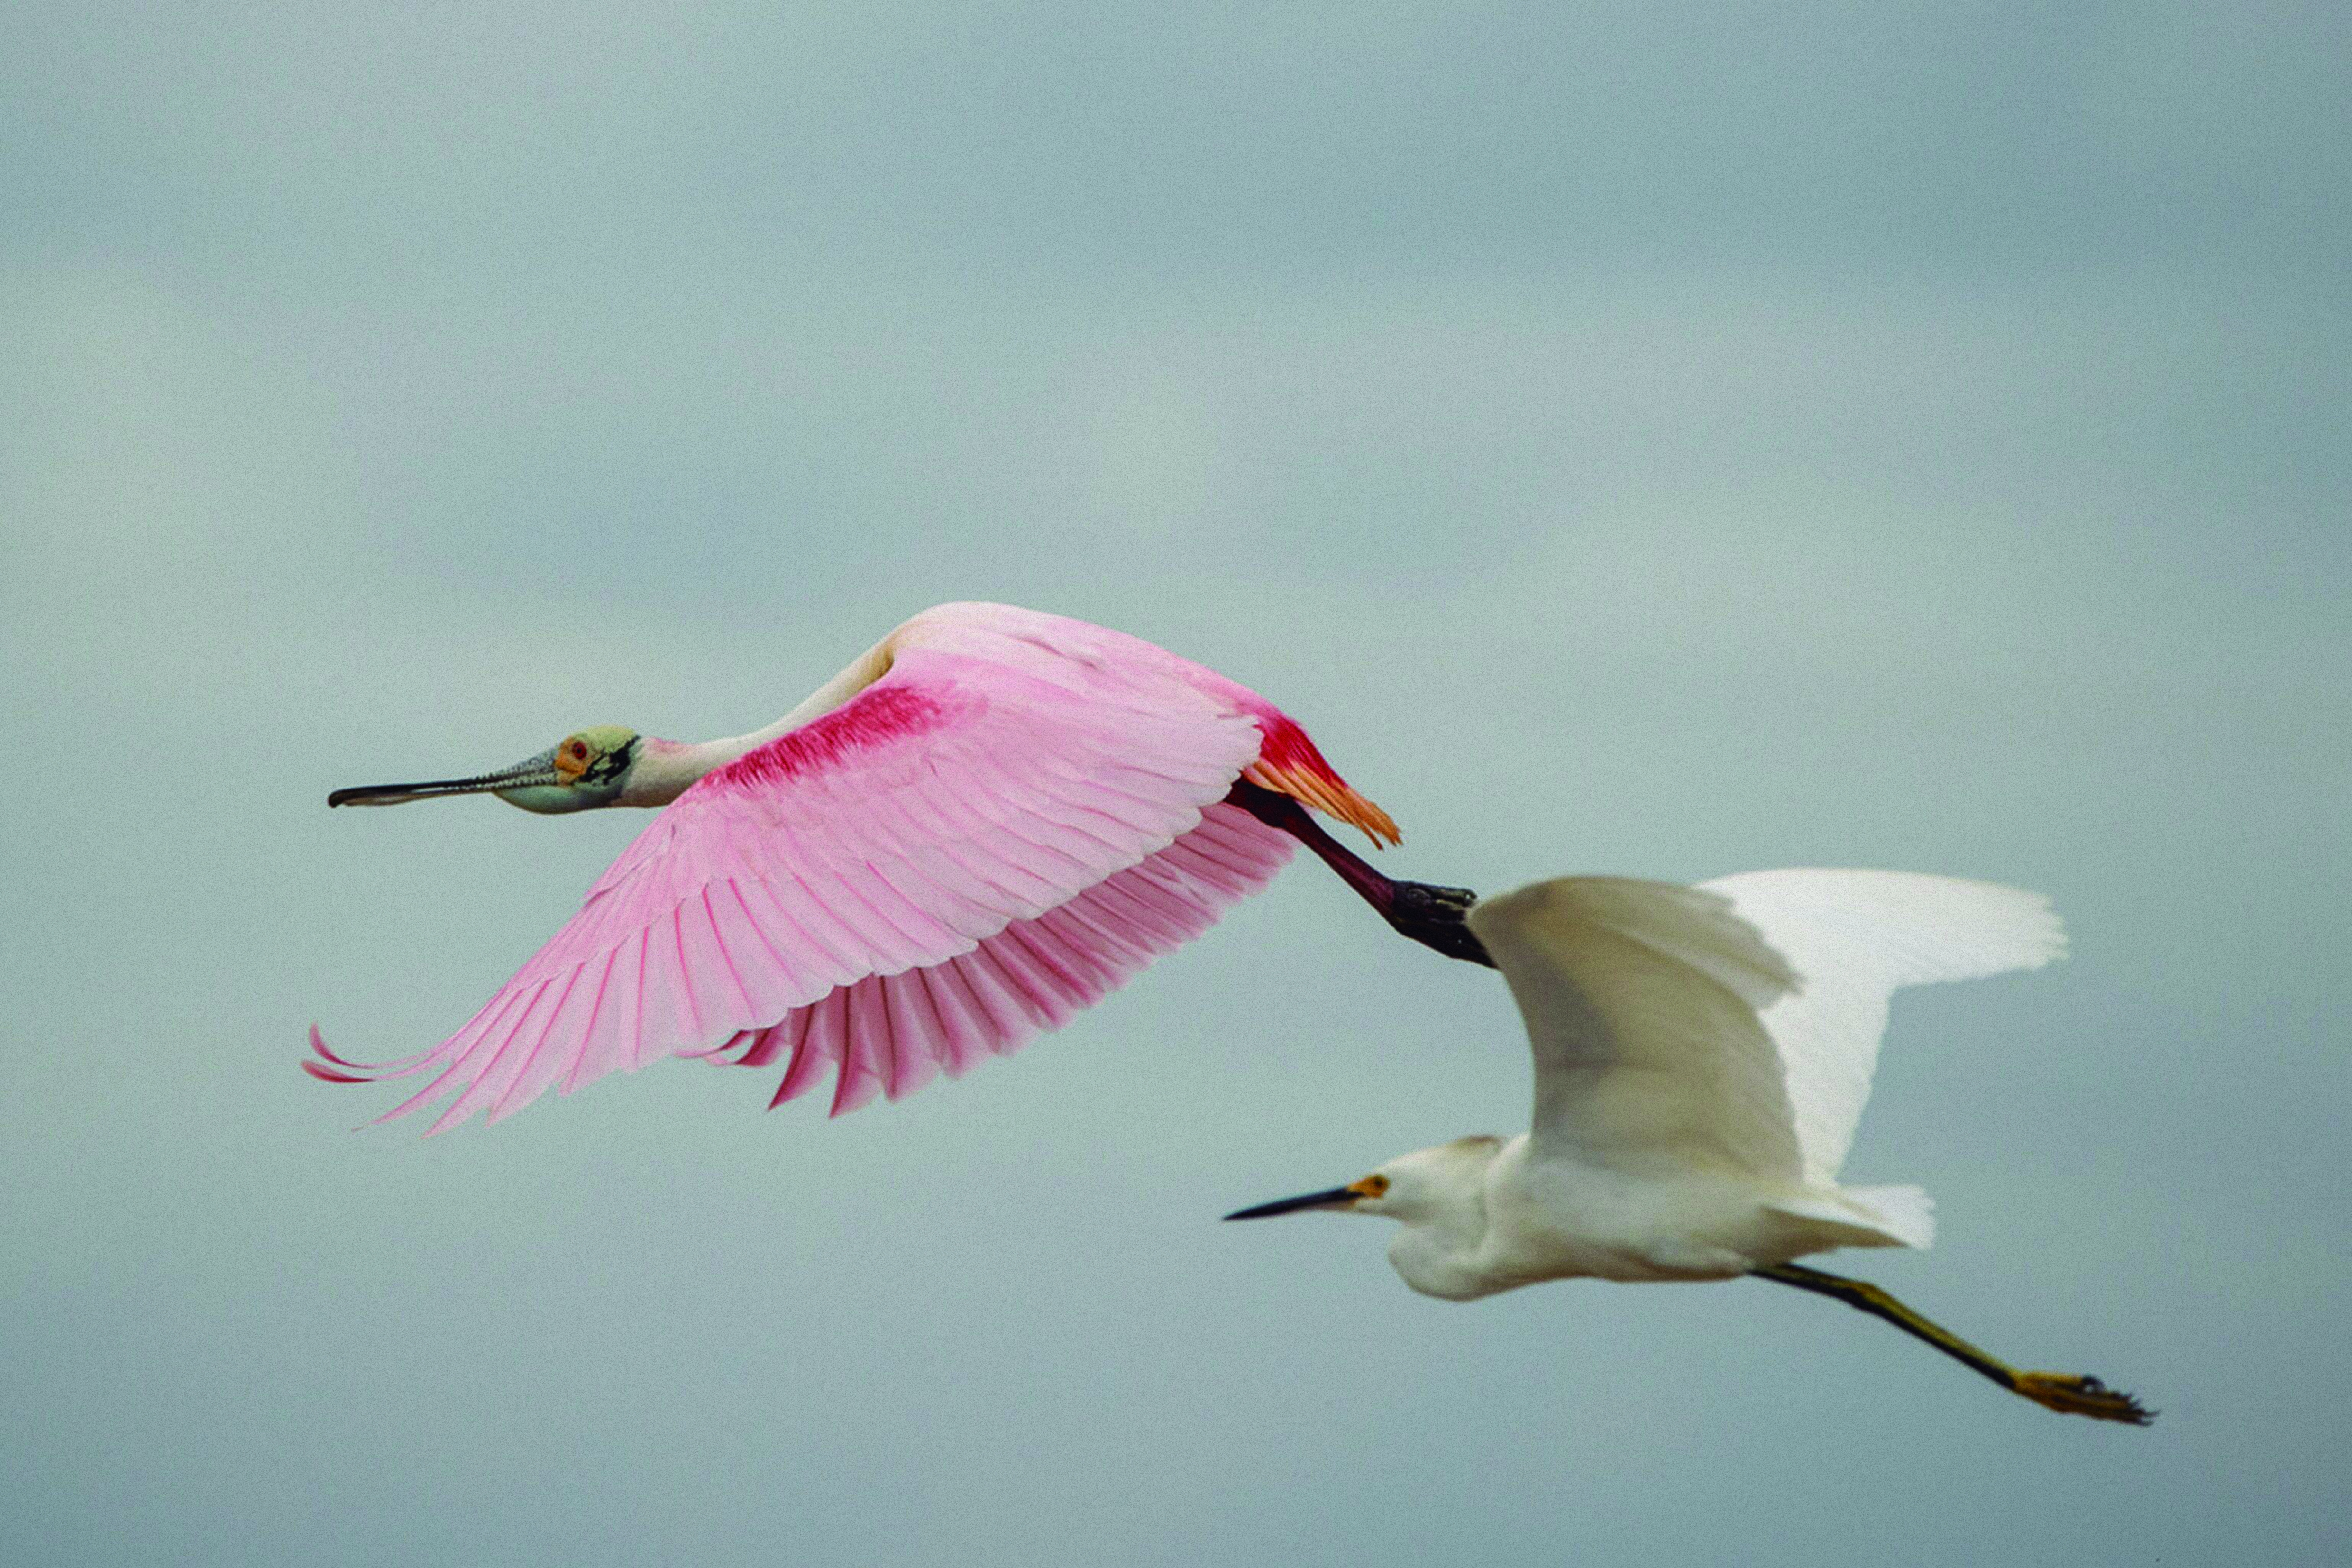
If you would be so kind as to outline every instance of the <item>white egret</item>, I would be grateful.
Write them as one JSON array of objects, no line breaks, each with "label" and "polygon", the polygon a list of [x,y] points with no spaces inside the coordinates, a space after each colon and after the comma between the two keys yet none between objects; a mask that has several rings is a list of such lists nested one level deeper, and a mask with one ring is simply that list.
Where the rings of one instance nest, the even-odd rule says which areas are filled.
[{"label": "white egret", "polygon": [[1891,994],[1900,986],[2040,967],[2064,951],[2063,929],[2043,898],[2011,888],[1938,877],[1859,870],[1780,870],[1727,877],[1694,887],[1596,876],[1559,878],[1476,903],[1467,921],[1507,981],[1524,1019],[1536,1064],[1533,1128],[1518,1137],[1475,1136],[1405,1154],[1348,1185],[1238,1211],[1233,1220],[1318,1209],[1383,1215],[1401,1222],[1388,1256],[1413,1290],[1464,1301],[1548,1279],[1587,1277],[1631,1282],[1760,1279],[1831,1297],[1885,1320],[2010,1390],[2053,1410],[2144,1426],[2154,1413],[2094,1378],[2015,1369],[1952,1334],[1872,1285],[1797,1264],[1798,1258],[1846,1247],[1928,1247],[1935,1232],[1931,1201],[1918,1186],[1843,1186],[1838,1176],[1869,1089]]}]

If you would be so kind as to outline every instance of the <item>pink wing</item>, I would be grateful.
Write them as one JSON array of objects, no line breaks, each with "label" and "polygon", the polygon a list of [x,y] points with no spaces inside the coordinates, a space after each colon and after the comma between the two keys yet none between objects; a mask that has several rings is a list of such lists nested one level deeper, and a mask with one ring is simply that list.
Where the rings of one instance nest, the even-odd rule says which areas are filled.
[{"label": "pink wing", "polygon": [[1056,1026],[1213,922],[1230,903],[1263,886],[1287,860],[1294,841],[1223,799],[1272,735],[1346,790],[1295,726],[1254,694],[1134,638],[1036,616],[1006,635],[955,624],[925,636],[923,616],[902,630],[887,673],[844,704],[714,770],[666,808],[599,880],[580,912],[457,1034],[422,1056],[368,1068],[337,1058],[311,1035],[324,1062],[304,1065],[329,1080],[434,1075],[393,1117],[454,1093],[433,1132],[487,1110],[495,1122],[556,1085],[563,1090],[667,1055],[697,1055],[752,1067],[786,1061],[775,1103],[804,1092],[835,1066],[835,1113],[912,1089]]}]

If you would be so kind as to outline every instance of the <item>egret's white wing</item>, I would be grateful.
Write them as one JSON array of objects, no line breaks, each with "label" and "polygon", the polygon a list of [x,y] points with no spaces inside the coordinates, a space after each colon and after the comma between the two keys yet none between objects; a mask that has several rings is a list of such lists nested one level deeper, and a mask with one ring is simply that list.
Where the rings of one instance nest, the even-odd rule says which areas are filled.
[{"label": "egret's white wing", "polygon": [[1475,905],[1468,921],[1501,968],[1527,1022],[1536,1063],[1536,1136],[1608,1164],[1724,1163],[1760,1177],[1832,1184],[1866,1098],[1892,992],[1902,985],[2038,967],[2063,950],[2063,930],[2042,897],[2018,889],[1947,878],[1875,871],[1806,869],[1741,874],[1691,888],[1621,879],[1570,878],[1533,885]]},{"label": "egret's white wing", "polygon": [[1640,1172],[1699,1165],[1727,1168],[1766,1180],[1795,1181],[1802,1163],[1777,1052],[1758,1015],[1798,984],[1795,973],[1720,892],[1627,879],[1573,876],[1531,885],[1475,904],[1467,921],[1504,974],[1525,1019],[1536,1063],[1534,1139],[1585,1161]]},{"label": "egret's white wing", "polygon": [[1801,986],[1771,1001],[1761,1016],[1783,1064],[1799,1142],[1811,1178],[1826,1183],[1839,1173],[1869,1093],[1892,992],[1905,985],[1973,978],[2042,966],[2065,952],[2063,927],[2043,895],[1996,884],[1921,874],[1846,869],[1790,869],[1738,874],[1698,885],[1728,900],[1734,914],[1752,927],[1803,977]]}]

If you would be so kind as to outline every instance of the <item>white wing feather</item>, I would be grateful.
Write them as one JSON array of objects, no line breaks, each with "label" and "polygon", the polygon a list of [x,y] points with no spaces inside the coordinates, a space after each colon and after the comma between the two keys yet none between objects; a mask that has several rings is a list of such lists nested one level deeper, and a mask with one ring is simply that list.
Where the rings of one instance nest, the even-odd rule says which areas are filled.
[{"label": "white wing feather", "polygon": [[1782,1061],[1798,1139],[1811,1178],[1827,1183],[1841,1168],[1870,1090],[1892,992],[1906,985],[1968,979],[2043,966],[2066,951],[2063,924],[2043,895],[1996,884],[1921,874],[1848,869],[1797,869],[1744,873],[1698,884],[1729,900],[1735,914],[1757,930],[1802,978],[1802,986],[1772,1001],[1760,1015]]},{"label": "white wing feather", "polygon": [[2063,950],[2063,930],[2042,897],[2013,889],[1939,877],[1855,870],[1783,870],[1732,876],[1693,887],[1613,878],[1558,878],[1478,902],[1468,921],[1497,963],[1524,1016],[1536,1063],[1536,1138],[1571,1146],[1585,1159],[1634,1171],[1655,1163],[1725,1164],[1759,1178],[1832,1187],[1867,1095],[1891,993],[1902,985],[2041,966]]},{"label": "white wing feather", "polygon": [[1573,876],[1532,885],[1475,903],[1467,921],[1500,969],[1525,1019],[1536,1064],[1533,1137],[1582,1161],[1643,1174],[1669,1174],[1695,1166],[1724,1168],[1771,1182],[1794,1182],[1802,1166],[1778,1058],[1759,1013],[1798,984],[1794,972],[1718,894],[1667,883]]}]

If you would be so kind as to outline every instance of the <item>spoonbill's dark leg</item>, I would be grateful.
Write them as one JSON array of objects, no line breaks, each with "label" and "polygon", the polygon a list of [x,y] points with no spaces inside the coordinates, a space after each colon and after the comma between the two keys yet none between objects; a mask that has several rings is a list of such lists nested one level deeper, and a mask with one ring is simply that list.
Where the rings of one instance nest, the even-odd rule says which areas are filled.
[{"label": "spoonbill's dark leg", "polygon": [[1997,1384],[2053,1410],[2140,1426],[2150,1424],[2155,1415],[2130,1394],[2108,1387],[2095,1377],[2016,1370],[1922,1316],[1877,1286],[1794,1264],[1781,1264],[1750,1271],[1753,1276],[1834,1299],[1888,1322],[1963,1363]]},{"label": "spoonbill's dark leg", "polygon": [[1494,967],[1492,960],[1464,919],[1477,897],[1470,889],[1389,879],[1322,831],[1297,799],[1244,781],[1237,783],[1227,798],[1268,826],[1294,836],[1318,856],[1399,932],[1448,957]]}]

